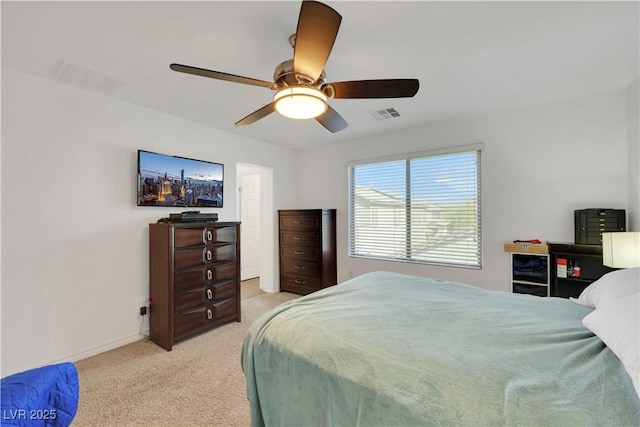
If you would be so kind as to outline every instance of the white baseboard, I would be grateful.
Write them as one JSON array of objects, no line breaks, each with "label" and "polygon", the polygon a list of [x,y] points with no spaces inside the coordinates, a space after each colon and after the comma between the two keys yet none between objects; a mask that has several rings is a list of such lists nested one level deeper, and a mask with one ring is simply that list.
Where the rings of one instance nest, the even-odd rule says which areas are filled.
[{"label": "white baseboard", "polygon": [[88,358],[102,353],[140,340],[144,339],[149,335],[149,330],[127,337],[108,343],[93,348],[82,352],[67,356],[68,357],[51,362],[52,364],[64,362],[74,362]]}]

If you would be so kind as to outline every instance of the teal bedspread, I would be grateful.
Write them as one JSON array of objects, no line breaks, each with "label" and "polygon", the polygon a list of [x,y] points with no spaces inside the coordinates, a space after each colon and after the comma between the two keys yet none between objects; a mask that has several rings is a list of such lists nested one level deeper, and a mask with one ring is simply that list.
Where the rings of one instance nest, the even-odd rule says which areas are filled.
[{"label": "teal bedspread", "polygon": [[434,425],[443,426],[640,426],[640,402],[632,386],[632,381],[615,355],[580,322],[592,310],[567,300],[489,291],[465,285],[385,272],[364,274],[341,284],[286,303],[264,315],[252,325],[245,338],[242,356],[253,425],[282,426]]}]

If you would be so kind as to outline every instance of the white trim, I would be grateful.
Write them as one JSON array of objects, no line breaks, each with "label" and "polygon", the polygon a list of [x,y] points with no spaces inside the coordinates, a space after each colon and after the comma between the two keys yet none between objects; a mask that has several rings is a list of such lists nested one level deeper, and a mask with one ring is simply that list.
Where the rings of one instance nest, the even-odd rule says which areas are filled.
[{"label": "white trim", "polygon": [[470,151],[481,151],[485,149],[485,143],[477,143],[465,145],[438,148],[417,152],[413,152],[370,158],[354,160],[347,162],[346,166],[350,167],[355,166],[373,163],[377,163],[426,157],[459,153]]},{"label": "white trim", "polygon": [[55,364],[65,362],[76,362],[120,347],[135,342],[146,339],[148,339],[148,336],[143,334],[146,332],[148,334],[150,332],[147,330],[140,333],[101,345],[85,351],[67,356],[50,362],[50,364]]},{"label": "white trim", "polygon": [[[482,218],[482,167],[481,154],[485,146],[483,143],[443,148],[419,152],[384,157],[348,163],[348,189],[347,193],[348,221],[347,253],[350,258],[363,258],[414,263],[481,270],[483,265]],[[461,155],[467,153],[475,153],[477,168],[477,188],[476,192],[477,200],[477,258],[477,263],[458,262],[448,259],[441,261],[434,259],[420,258],[412,256],[413,248],[412,224],[411,206],[407,205],[405,215],[409,215],[405,221],[406,233],[405,237],[407,250],[406,256],[392,256],[391,253],[397,253],[399,249],[394,236],[392,240],[396,243],[395,247],[387,245],[389,242],[378,244],[370,244],[376,230],[371,230],[362,237],[362,242],[366,242],[368,237],[369,248],[382,251],[379,256],[365,253],[354,253],[353,249],[356,242],[354,224],[355,183],[354,172],[356,168],[395,162],[405,162],[407,168],[415,161],[442,156],[450,156]],[[405,179],[406,192],[410,194],[409,186],[413,183],[408,168]],[[384,225],[389,226],[389,220],[394,220],[393,213],[392,216],[383,216]],[[459,252],[460,246],[455,244],[453,253],[467,254],[466,251]],[[441,250],[436,252],[441,255]]]}]

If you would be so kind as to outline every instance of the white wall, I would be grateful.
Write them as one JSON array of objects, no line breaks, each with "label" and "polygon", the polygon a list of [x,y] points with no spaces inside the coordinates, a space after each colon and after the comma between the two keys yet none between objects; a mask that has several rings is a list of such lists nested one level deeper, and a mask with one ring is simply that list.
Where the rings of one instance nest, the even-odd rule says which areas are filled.
[{"label": "white wall", "polygon": [[627,221],[628,231],[640,231],[640,108],[639,104],[640,92],[640,79],[636,79],[634,83],[630,85],[627,91],[628,109],[628,140],[629,144],[628,149],[629,185],[629,208],[630,210]]},{"label": "white wall", "polygon": [[78,89],[2,68],[2,307],[2,376],[18,371],[61,360],[76,360],[139,338],[140,320],[137,311],[141,298],[148,296],[148,225],[176,209],[136,206],[136,152],[141,149],[225,163],[225,207],[216,211],[222,220],[236,220],[236,161],[273,168],[274,209],[294,205],[294,152],[270,144],[233,135]]},{"label": "white wall", "polygon": [[[282,208],[338,208],[338,259],[339,281],[369,270],[385,269],[476,284],[486,288],[508,290],[508,257],[502,250],[502,242],[517,238],[537,238],[554,241],[573,241],[573,210],[588,207],[629,208],[634,219],[640,215],[631,184],[638,180],[640,162],[626,161],[638,139],[633,137],[633,119],[637,120],[637,85],[624,92],[512,112],[439,123],[404,132],[297,152],[230,134],[91,93],[3,68],[1,181],[2,189],[2,237],[1,376],[60,360],[77,360],[139,338],[138,301],[148,293],[148,224],[168,214],[172,209],[135,207],[136,152],[137,148],[225,163],[225,208],[218,210],[221,220],[236,220],[235,164],[241,162],[273,169],[273,211]],[[347,258],[347,161],[463,144],[484,142],[483,171],[484,269],[479,271]]]},{"label": "white wall", "polygon": [[[509,290],[509,257],[503,251],[503,243],[508,240],[537,238],[543,241],[570,242],[574,240],[573,210],[596,207],[627,208],[628,199],[627,150],[627,101],[625,91],[590,98],[479,117],[442,122],[385,136],[358,140],[299,152],[297,158],[298,172],[297,199],[299,208],[336,208],[338,212],[338,281],[372,270],[389,270],[469,283],[494,290]],[[475,270],[430,266],[420,264],[349,258],[347,254],[347,162],[405,152],[416,152],[437,148],[469,144],[483,141],[486,147],[482,154],[483,270]]]}]

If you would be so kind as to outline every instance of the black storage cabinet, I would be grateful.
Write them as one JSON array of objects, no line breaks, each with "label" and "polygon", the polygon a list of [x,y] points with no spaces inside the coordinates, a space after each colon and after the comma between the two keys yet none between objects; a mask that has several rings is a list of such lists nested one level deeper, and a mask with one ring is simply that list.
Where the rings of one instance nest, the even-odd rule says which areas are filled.
[{"label": "black storage cabinet", "polygon": [[574,211],[575,223],[575,244],[596,245],[602,245],[602,232],[622,232],[626,231],[626,217],[624,209],[585,209]]},{"label": "black storage cabinet", "polygon": [[[550,256],[551,286],[551,296],[567,298],[572,297],[577,298],[586,287],[608,272],[616,270],[603,265],[602,258],[602,246],[594,245],[578,245],[566,243],[548,243]],[[558,259],[564,259],[567,263],[571,262],[572,266],[580,266],[580,273],[579,277],[572,275],[560,276],[558,270]]]}]

